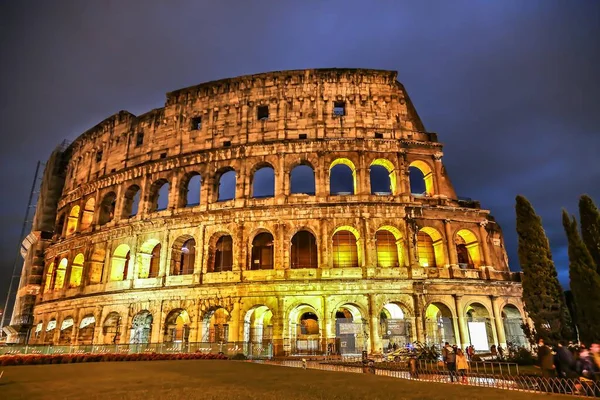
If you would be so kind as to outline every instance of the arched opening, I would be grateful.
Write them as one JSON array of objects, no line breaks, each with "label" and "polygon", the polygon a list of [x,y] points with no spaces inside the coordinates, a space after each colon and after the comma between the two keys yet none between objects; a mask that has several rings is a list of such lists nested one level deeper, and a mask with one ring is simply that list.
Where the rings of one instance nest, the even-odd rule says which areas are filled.
[{"label": "arched opening", "polygon": [[410,188],[411,194],[416,195],[430,196],[434,194],[433,173],[431,167],[424,161],[417,160],[412,162],[409,167],[409,172]]},{"label": "arched opening", "polygon": [[106,317],[102,328],[103,340],[103,344],[116,344],[120,343],[121,327],[121,316],[116,312],[111,312]]},{"label": "arched opening", "polygon": [[43,328],[43,321],[39,321],[36,325],[35,328],[32,328],[32,332],[30,338],[30,344],[40,344],[39,341],[40,340]]},{"label": "arched opening", "polygon": [[436,229],[429,227],[424,227],[417,233],[417,248],[419,263],[422,267],[442,267],[445,263],[443,244],[442,236]]},{"label": "arched opening", "polygon": [[131,185],[127,190],[124,197],[123,216],[129,218],[133,217],[137,215],[139,211],[140,200],[141,196],[141,191],[139,185]]},{"label": "arched opening", "polygon": [[315,354],[321,352],[320,339],[320,330],[319,319],[316,310],[310,306],[305,304],[297,307],[290,313],[290,330],[291,336],[292,354]]},{"label": "arched opening", "polygon": [[356,193],[357,186],[356,179],[356,169],[353,163],[349,159],[341,158],[332,162],[329,172],[330,174],[330,195],[352,195]]},{"label": "arched opening", "polygon": [[290,194],[302,194],[315,195],[315,176],[313,168],[309,165],[305,164],[300,164],[295,167],[291,170],[290,177]]},{"label": "arched opening", "polygon": [[44,341],[49,344],[54,342],[53,338],[57,324],[56,318],[52,318],[48,323],[46,327],[46,331]]},{"label": "arched opening", "polygon": [[366,341],[367,332],[366,331],[366,325],[363,325],[363,318],[359,309],[355,305],[349,304],[345,304],[336,311],[335,316],[335,320],[336,336],[335,341],[332,346],[328,345],[328,351],[338,354],[344,355],[353,354],[361,354],[362,350],[367,350]]},{"label": "arched opening", "polygon": [[169,195],[170,185],[168,181],[164,179],[160,179],[153,183],[150,189],[150,207],[149,212],[160,211],[167,210],[169,203]]},{"label": "arched opening", "polygon": [[104,269],[105,255],[106,252],[104,246],[101,244],[95,246],[89,262],[88,261],[89,269],[89,284],[96,284],[102,282]]},{"label": "arched opening", "polygon": [[447,342],[450,344],[456,344],[454,332],[453,317],[452,313],[446,305],[442,303],[431,303],[426,310],[426,344],[429,346],[435,345],[441,347]]},{"label": "arched opening", "polygon": [[388,195],[396,193],[396,175],[394,165],[389,160],[383,159],[376,159],[371,163],[370,172],[371,194],[378,195]]},{"label": "arched opening", "polygon": [[235,198],[236,194],[236,172],[231,169],[225,171],[218,177],[217,192],[217,201],[219,202],[231,200]]},{"label": "arched opening", "polygon": [[333,268],[355,268],[359,266],[357,237],[355,233],[345,227],[337,229],[332,238]]},{"label": "arched opening", "polygon": [[210,268],[210,272],[217,272],[232,271],[233,267],[233,241],[231,235],[224,235],[219,237],[216,243],[213,258],[212,268]]},{"label": "arched opening", "polygon": [[488,351],[494,342],[492,323],[490,316],[486,307],[479,303],[471,303],[466,309],[466,315],[469,338],[469,342],[474,346],[476,351]]},{"label": "arched opening", "polygon": [[85,203],[81,220],[81,225],[80,227],[81,231],[85,231],[92,225],[95,208],[95,198],[90,197]]},{"label": "arched opening", "polygon": [[66,213],[62,213],[57,219],[54,230],[55,234],[60,236],[61,238],[63,234],[63,233],[66,216]]},{"label": "arched opening", "polygon": [[318,268],[318,256],[315,236],[311,232],[304,230],[300,230],[292,237],[291,244],[291,255],[290,266],[292,269],[309,268]]},{"label": "arched opening", "polygon": [[194,268],[196,253],[195,255],[196,241],[189,235],[184,235],[176,239],[173,245],[171,257],[171,275],[186,275],[194,273]]},{"label": "arched opening", "polygon": [[63,320],[60,329],[59,337],[58,342],[59,345],[67,345],[72,343],[73,326],[74,322],[73,317],[68,317]]},{"label": "arched opening", "polygon": [[78,225],[79,221],[80,207],[76,205],[71,208],[68,218],[67,223],[67,227],[66,236],[69,236],[76,232],[77,230]]},{"label": "arched opening", "polygon": [[181,186],[180,197],[180,207],[192,207],[196,206],[200,204],[201,192],[201,175],[196,172],[193,172],[186,175],[183,181]]},{"label": "arched opening", "polygon": [[254,174],[252,180],[252,198],[263,198],[274,197],[275,176],[274,169],[270,165],[259,168]]},{"label": "arched opening", "polygon": [[229,318],[229,312],[221,307],[208,312],[203,321],[203,342],[214,343],[225,343],[229,341],[229,326],[228,322]]},{"label": "arched opening", "polygon": [[515,305],[507,304],[503,309],[501,314],[503,322],[504,331],[507,344],[511,344],[520,347],[527,347],[528,342],[523,330],[523,319],[519,310]]},{"label": "arched opening", "polygon": [[380,333],[382,341],[383,350],[388,352],[404,347],[412,342],[411,337],[411,326],[409,321],[405,319],[405,313],[400,304],[391,302],[384,305],[379,315]]},{"label": "arched opening", "polygon": [[48,292],[49,291],[53,288],[54,284],[55,274],[55,263],[51,262],[47,268],[45,285],[44,292]]},{"label": "arched opening", "polygon": [[133,317],[131,330],[130,333],[130,344],[138,344],[149,343],[151,339],[151,333],[153,318],[151,313],[147,310],[143,310],[138,313]]},{"label": "arched opening", "polygon": [[128,273],[130,261],[130,250],[129,246],[125,244],[120,244],[114,251],[111,261],[110,280],[113,281],[122,281],[128,279]]},{"label": "arched opening", "polygon": [[79,326],[77,343],[80,345],[88,345],[93,343],[93,338],[95,326],[95,318],[92,314],[88,314],[82,319]]},{"label": "arched opening", "polygon": [[177,309],[170,312],[166,317],[164,331],[164,343],[189,343],[190,321],[189,315],[185,309]]},{"label": "arched opening", "polygon": [[99,225],[104,225],[113,220],[115,216],[116,196],[115,192],[110,192],[104,196],[100,205],[99,215],[98,222]]},{"label": "arched opening", "polygon": [[150,278],[154,278],[158,276],[160,267],[160,259],[161,245],[157,239],[149,239],[142,245],[137,253],[137,277],[141,279]]},{"label": "arched opening", "polygon": [[251,270],[273,269],[274,265],[274,261],[273,257],[274,251],[274,242],[272,234],[268,232],[263,232],[255,236],[252,243],[252,247],[250,265]]},{"label": "arched opening", "polygon": [[247,312],[244,318],[244,331],[245,353],[249,356],[259,356],[264,355],[273,339],[273,326],[272,322],[273,314],[269,308],[263,305],[253,307]]},{"label": "arched opening", "polygon": [[402,237],[400,231],[393,227],[386,226],[381,228],[376,232],[375,239],[377,258],[377,266],[381,268],[398,267],[405,264],[403,263],[402,242]]},{"label": "arched opening", "polygon": [[455,236],[455,242],[458,264],[462,269],[479,267],[481,264],[481,260],[479,246],[477,238],[474,233],[467,229],[460,229]]},{"label": "arched opening", "polygon": [[84,263],[84,257],[82,253],[78,253],[75,257],[72,263],[69,281],[69,287],[72,288],[78,287],[81,285],[83,273]]},{"label": "arched opening", "polygon": [[65,279],[68,262],[67,258],[62,258],[58,265],[58,266],[54,280],[54,287],[53,285],[54,290],[61,289],[63,288]]}]

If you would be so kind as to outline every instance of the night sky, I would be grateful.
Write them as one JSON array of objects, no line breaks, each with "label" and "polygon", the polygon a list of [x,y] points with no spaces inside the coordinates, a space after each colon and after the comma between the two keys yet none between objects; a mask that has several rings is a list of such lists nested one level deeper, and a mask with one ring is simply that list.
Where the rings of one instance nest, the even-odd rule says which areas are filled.
[{"label": "night sky", "polygon": [[333,67],[396,69],[428,131],[436,132],[445,149],[444,162],[458,195],[480,200],[483,208],[491,209],[503,229],[512,270],[518,270],[514,205],[517,193],[527,196],[542,217],[562,284],[569,285],[565,235],[560,221],[562,206],[576,214],[579,195],[588,193],[600,204],[600,2],[594,0],[572,1],[535,0],[495,1],[261,1],[27,1],[4,1],[0,7],[0,101],[1,157],[0,306],[3,304],[36,163],[47,159],[53,149],[64,139],[72,140],[97,123],[122,109],[139,114],[164,105],[166,92],[212,80],[276,70]]}]

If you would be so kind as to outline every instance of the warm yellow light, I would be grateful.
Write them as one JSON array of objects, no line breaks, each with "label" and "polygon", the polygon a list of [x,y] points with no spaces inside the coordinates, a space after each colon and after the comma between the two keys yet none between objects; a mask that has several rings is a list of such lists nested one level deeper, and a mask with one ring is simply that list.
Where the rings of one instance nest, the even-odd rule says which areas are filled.
[{"label": "warm yellow light", "polygon": [[353,178],[353,194],[357,194],[357,183],[356,172],[356,168],[352,161],[346,158],[338,158],[332,162],[329,168],[330,173],[331,175],[331,169],[337,165],[341,164],[347,166],[351,169]]},{"label": "warm yellow light", "polygon": [[390,184],[390,190],[392,194],[396,194],[398,192],[396,191],[397,185],[395,169],[393,163],[386,159],[375,159],[371,164],[371,166],[376,166],[374,165],[385,167],[389,174]]},{"label": "warm yellow light", "polygon": [[433,173],[431,168],[426,162],[419,160],[412,162],[408,167],[414,167],[420,170],[424,177],[425,187],[427,195],[434,195],[434,190]]}]

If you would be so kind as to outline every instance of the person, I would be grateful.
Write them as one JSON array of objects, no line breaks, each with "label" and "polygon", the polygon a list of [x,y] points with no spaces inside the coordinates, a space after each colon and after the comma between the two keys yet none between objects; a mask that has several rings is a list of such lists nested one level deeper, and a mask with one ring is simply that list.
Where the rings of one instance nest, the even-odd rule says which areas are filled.
[{"label": "person", "polygon": [[456,354],[454,350],[454,347],[452,347],[448,345],[447,348],[447,354],[446,365],[449,372],[451,382],[454,382],[454,378],[456,377]]},{"label": "person", "polygon": [[498,354],[497,351],[496,345],[494,344],[493,344],[490,349],[491,354],[493,359],[496,359]]},{"label": "person", "polygon": [[395,352],[398,348],[398,346],[395,342],[393,345],[393,349]]},{"label": "person", "polygon": [[473,345],[471,345],[467,347],[467,353],[469,361],[473,361],[473,357],[475,353],[475,350]]},{"label": "person", "polygon": [[558,377],[567,378],[576,378],[577,375],[574,369],[575,365],[575,361],[573,355],[566,346],[565,341],[559,341],[555,351],[554,364],[556,367],[556,372]]},{"label": "person", "polygon": [[[469,364],[466,356],[462,350],[463,349],[457,349],[456,358],[456,368],[458,372],[458,376],[462,377],[461,378],[461,383],[466,384],[467,382],[467,371],[469,368]],[[458,382],[458,377],[457,380]]]},{"label": "person", "polygon": [[501,358],[501,361],[504,357],[504,350],[500,344],[497,349],[498,351],[498,355],[500,360]]},{"label": "person", "polygon": [[539,339],[538,346],[538,366],[541,368],[543,377],[554,377],[554,369],[555,367],[553,361],[553,356],[552,351],[550,347],[546,345],[543,339]]},{"label": "person", "polygon": [[[596,343],[593,343],[590,347],[590,351],[592,359],[594,362],[597,371],[600,371],[600,344]],[[596,376],[597,380],[600,378],[600,376]]]},{"label": "person", "polygon": [[575,369],[580,377],[578,384],[576,386],[577,390],[588,396],[594,395],[594,381],[600,371],[596,366],[592,355],[587,348],[583,348],[580,350],[579,357],[575,364]]}]

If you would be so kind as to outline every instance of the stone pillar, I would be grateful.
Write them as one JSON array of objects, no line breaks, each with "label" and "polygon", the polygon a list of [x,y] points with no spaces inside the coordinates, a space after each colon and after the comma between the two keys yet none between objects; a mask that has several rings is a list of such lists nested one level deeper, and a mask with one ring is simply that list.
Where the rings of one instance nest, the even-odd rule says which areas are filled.
[{"label": "stone pillar", "polygon": [[494,324],[496,332],[496,336],[495,339],[497,344],[501,346],[506,350],[507,348],[506,333],[505,333],[503,321],[498,302],[499,302],[498,296],[490,295],[491,304],[492,308]]},{"label": "stone pillar", "polygon": [[447,249],[449,260],[449,266],[454,267],[458,266],[457,253],[452,234],[451,229],[451,222],[449,219],[445,219],[444,222],[445,233],[446,239]]},{"label": "stone pillar", "polygon": [[381,333],[379,330],[379,312],[377,307],[377,303],[374,294],[368,294],[369,302],[369,309],[368,307],[369,316],[368,320],[370,325],[370,348],[369,354],[382,354],[383,350],[381,335]]},{"label": "stone pillar", "polygon": [[330,325],[332,320],[330,316],[330,312],[329,308],[327,304],[327,296],[321,296],[323,317],[322,320],[322,328],[321,326],[322,331],[321,338],[322,338],[321,345],[321,351],[327,351],[327,344],[332,334],[334,338],[336,336],[332,332],[331,326]]},{"label": "stone pillar", "polygon": [[328,255],[329,255],[328,250],[330,240],[329,235],[328,228],[328,224],[326,219],[320,219],[320,226],[321,230],[320,234],[320,238],[316,238],[318,249],[318,268],[330,268],[331,264]]},{"label": "stone pillar", "polygon": [[426,343],[426,333],[424,327],[424,319],[423,315],[425,311],[423,308],[423,305],[420,299],[420,294],[413,294],[414,310],[414,320],[415,326],[416,340],[422,343]]},{"label": "stone pillar", "polygon": [[275,258],[275,262],[274,269],[289,269],[290,267],[288,251],[289,246],[291,246],[291,238],[289,242],[285,240],[285,223],[277,223],[275,226],[275,244],[274,242],[275,250],[274,256]]},{"label": "stone pillar", "polygon": [[285,182],[288,171],[285,171],[284,157],[280,154],[278,161],[275,172],[274,193],[275,199],[277,204],[284,204],[286,195],[290,192],[286,192]]},{"label": "stone pillar", "polygon": [[244,238],[244,227],[243,223],[240,223],[236,226],[238,227],[237,234],[235,234],[233,238],[234,242],[233,245],[235,250],[234,253],[235,261],[232,270],[235,271],[242,271],[246,269],[247,260],[246,259],[244,250],[246,245]]},{"label": "stone pillar", "polygon": [[479,234],[481,246],[482,247],[484,260],[483,261],[485,266],[492,266],[492,264],[488,245],[487,238],[487,232],[485,228],[488,222],[489,221],[485,220],[479,223]]},{"label": "stone pillar", "polygon": [[168,197],[169,196],[168,206],[167,207],[172,210],[179,207],[180,197],[182,193],[179,187],[180,183],[179,175],[181,172],[177,169],[173,172],[173,176],[170,182]]},{"label": "stone pillar", "polygon": [[442,164],[441,159],[443,155],[441,152],[438,152],[433,155],[434,165],[434,172],[433,170],[434,178],[434,188],[435,192],[434,195],[441,195],[442,166]]},{"label": "stone pillar", "polygon": [[457,337],[457,344],[464,350],[470,343],[469,335],[468,330],[466,326],[465,315],[463,312],[462,295],[456,293],[454,296],[456,313],[457,317],[459,335]]},{"label": "stone pillar", "polygon": [[368,168],[365,164],[365,160],[364,153],[360,151],[359,155],[357,168],[356,175],[356,190],[355,194],[360,195],[366,195],[370,194],[370,187],[369,183],[370,179],[367,178],[368,174]]},{"label": "stone pillar", "polygon": [[161,248],[159,266],[158,277],[162,277],[170,275],[170,263],[168,262],[170,259],[169,255],[172,250],[172,244],[169,238],[169,231],[164,231],[161,235]]}]

